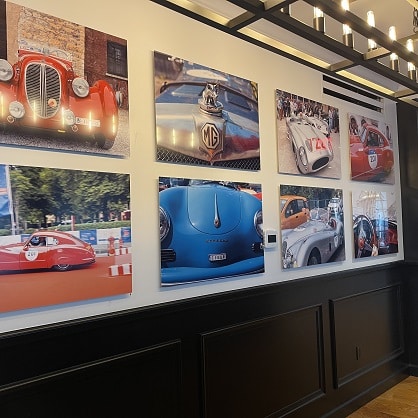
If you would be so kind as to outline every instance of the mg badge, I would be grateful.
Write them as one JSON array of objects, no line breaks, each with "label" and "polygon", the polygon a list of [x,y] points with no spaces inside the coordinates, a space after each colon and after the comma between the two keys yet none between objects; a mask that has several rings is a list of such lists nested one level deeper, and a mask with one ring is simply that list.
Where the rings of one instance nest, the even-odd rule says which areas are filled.
[{"label": "mg badge", "polygon": [[211,161],[215,155],[223,151],[223,140],[222,131],[218,129],[216,125],[212,123],[207,123],[202,126],[201,131],[201,147],[203,151],[209,155]]}]

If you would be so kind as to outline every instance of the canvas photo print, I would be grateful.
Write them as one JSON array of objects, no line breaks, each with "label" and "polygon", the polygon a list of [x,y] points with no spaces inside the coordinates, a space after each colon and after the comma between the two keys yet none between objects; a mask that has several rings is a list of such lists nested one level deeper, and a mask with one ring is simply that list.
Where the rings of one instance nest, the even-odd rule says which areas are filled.
[{"label": "canvas photo print", "polygon": [[5,312],[129,294],[132,292],[132,269],[130,208],[130,177],[126,174],[56,169],[26,166],[11,166],[2,164],[0,168],[0,312]]},{"label": "canvas photo print", "polygon": [[5,14],[0,16],[0,90],[0,144],[87,153],[95,153],[128,158],[130,152],[129,139],[128,108],[127,44],[126,40],[39,12],[26,7],[7,2]]},{"label": "canvas photo print", "polygon": [[353,220],[353,228],[354,258],[362,258],[389,254],[398,252],[397,216],[396,201],[396,197],[394,192],[379,190],[362,190],[357,192],[352,192]]},{"label": "canvas photo print", "polygon": [[349,114],[348,119],[350,146],[351,179],[357,181],[363,181],[390,184],[394,184],[394,156],[393,145],[390,127],[384,121],[380,121],[356,114]]},{"label": "canvas photo print", "polygon": [[156,131],[156,157],[157,161],[190,165],[200,165],[247,170],[260,170],[260,149],[258,103],[258,88],[257,83],[177,57],[154,51],[155,101]]},{"label": "canvas photo print", "polygon": [[160,177],[159,182],[159,204],[161,259],[161,286],[168,286],[264,272],[263,230],[261,188],[260,184],[253,184],[195,179]]},{"label": "canvas photo print", "polygon": [[341,178],[341,162],[339,116],[338,108],[281,90],[276,90],[276,114],[279,172],[285,174],[316,176],[337,179]]},{"label": "canvas photo print", "polygon": [[343,195],[341,189],[324,188],[288,185],[280,185],[280,216],[282,247],[282,263],[283,269],[291,269],[345,260],[344,235],[344,218]]}]

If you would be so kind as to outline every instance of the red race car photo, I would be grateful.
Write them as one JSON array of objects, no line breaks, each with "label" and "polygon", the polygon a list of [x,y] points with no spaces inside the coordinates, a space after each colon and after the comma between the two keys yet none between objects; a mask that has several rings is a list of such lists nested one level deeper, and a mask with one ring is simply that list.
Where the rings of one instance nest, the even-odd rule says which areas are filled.
[{"label": "red race car photo", "polygon": [[63,232],[45,230],[33,233],[25,242],[21,243],[0,246],[0,271],[43,269],[53,269],[59,271],[66,271],[75,266],[89,265],[95,262],[95,252],[91,245],[70,234]]},{"label": "red race car photo", "polygon": [[351,169],[351,176],[353,180],[381,182],[388,182],[386,177],[391,173],[394,163],[394,154],[388,139],[377,127],[371,124],[363,123],[359,130],[350,131],[350,147]]},{"label": "red race car photo", "polygon": [[66,52],[59,50],[44,50],[40,51],[20,49],[18,53],[18,61],[12,65],[4,59],[0,59],[0,124],[4,127],[16,127],[21,129],[40,130],[58,134],[77,136],[91,140],[101,149],[109,149],[113,146],[117,132],[118,122],[118,109],[114,90],[105,80],[98,80],[91,87],[83,77],[77,76],[74,72],[71,61]]}]

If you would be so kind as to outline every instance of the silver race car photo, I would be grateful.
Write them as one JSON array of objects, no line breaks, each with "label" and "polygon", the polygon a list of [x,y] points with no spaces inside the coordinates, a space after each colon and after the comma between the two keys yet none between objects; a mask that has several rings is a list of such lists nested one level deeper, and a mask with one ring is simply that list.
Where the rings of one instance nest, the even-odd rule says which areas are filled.
[{"label": "silver race car photo", "polygon": [[283,268],[286,269],[325,263],[329,262],[333,256],[344,242],[344,232],[343,221],[339,217],[330,215],[330,212],[324,208],[317,208],[310,211],[310,220],[293,229],[282,230],[282,254]]},{"label": "silver race car photo", "polygon": [[288,138],[292,145],[292,149],[294,154],[297,167],[300,173],[307,174],[316,172],[326,167],[333,160],[334,155],[331,138],[325,135],[322,130],[317,127],[305,114],[299,113],[297,116],[293,114],[286,119],[287,133]]}]

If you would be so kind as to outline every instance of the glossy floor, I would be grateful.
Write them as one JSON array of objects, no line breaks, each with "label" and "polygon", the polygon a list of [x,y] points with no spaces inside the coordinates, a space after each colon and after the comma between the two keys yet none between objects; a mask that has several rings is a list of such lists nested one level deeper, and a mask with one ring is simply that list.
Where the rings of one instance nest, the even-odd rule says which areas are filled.
[{"label": "glossy floor", "polygon": [[413,376],[407,378],[378,397],[374,399],[347,417],[348,418],[418,418],[418,377],[411,377]]}]

